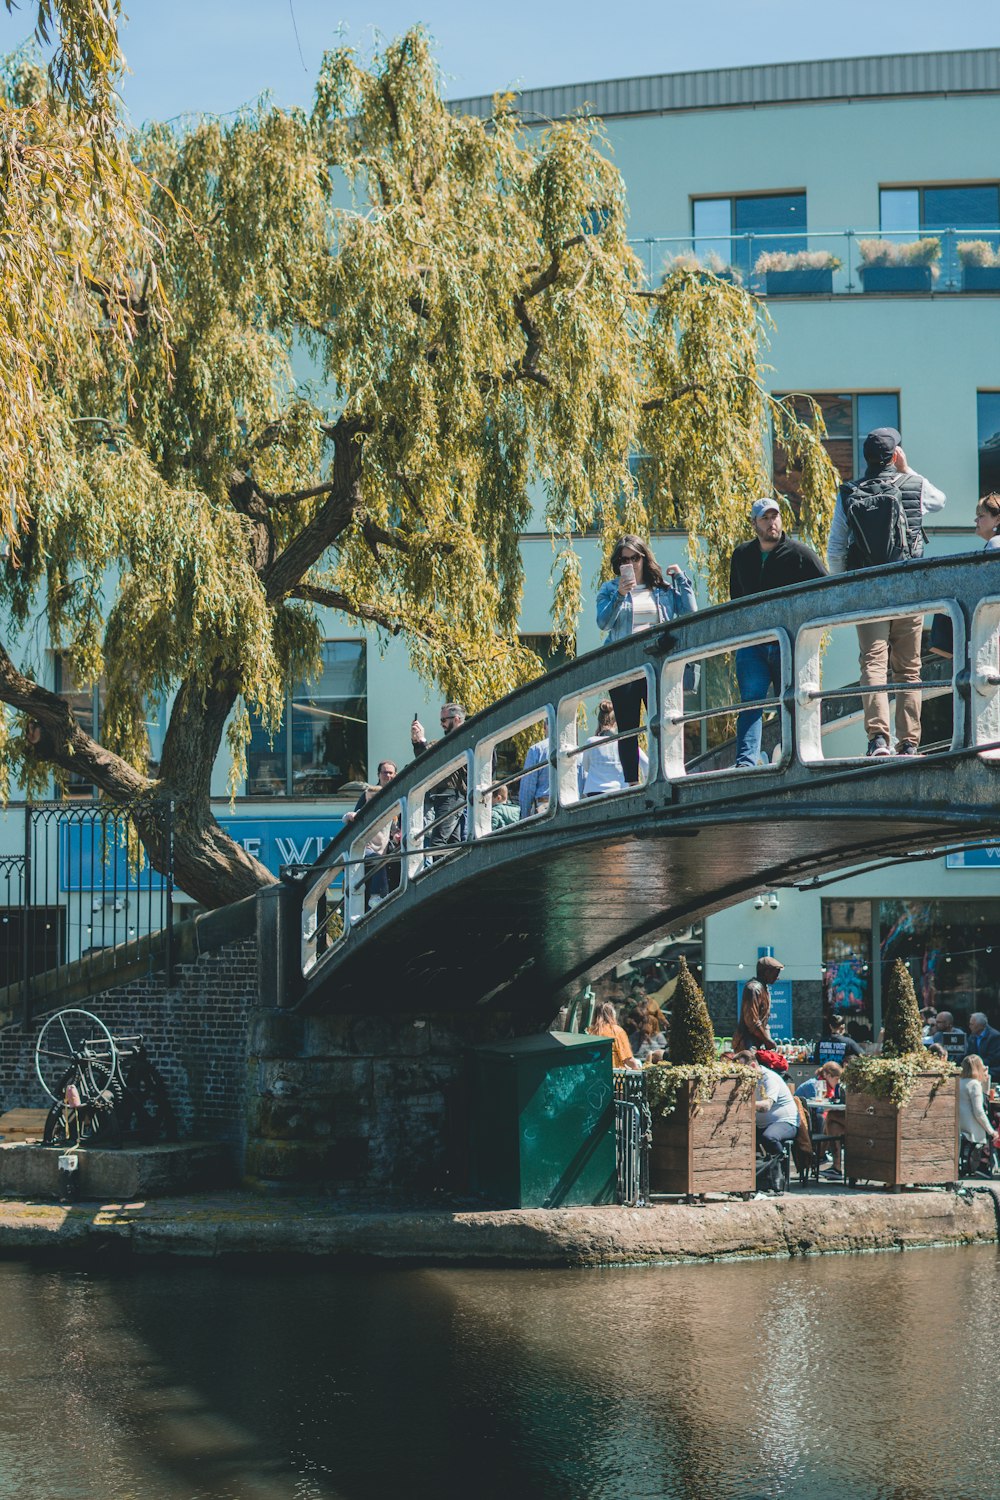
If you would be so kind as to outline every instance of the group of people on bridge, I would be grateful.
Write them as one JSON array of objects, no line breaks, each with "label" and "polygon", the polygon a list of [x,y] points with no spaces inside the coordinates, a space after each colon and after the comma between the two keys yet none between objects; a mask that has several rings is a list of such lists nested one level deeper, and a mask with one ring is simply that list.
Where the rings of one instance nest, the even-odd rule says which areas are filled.
[{"label": "group of people on bridge", "polygon": [[[736,547],[730,559],[730,597],[735,601],[834,574],[922,556],[925,541],[923,518],[945,506],[945,493],[909,466],[897,429],[885,427],[870,431],[862,444],[866,467],[862,476],[841,484],[836,498],[825,564],[811,548],[785,534],[779,501],[770,496],[754,500],[748,509],[753,536]],[[921,695],[919,689],[895,692],[895,745],[890,725],[887,683],[920,683],[923,615],[912,615],[858,623],[860,686],[868,757],[917,755],[921,737]],[[677,564],[661,569],[647,541],[631,533],[619,539],[611,552],[611,577],[599,587],[596,622],[610,644],[697,611],[695,582]],[[639,784],[644,768],[641,725],[647,694],[645,675],[613,686],[598,706],[595,734],[583,744],[579,765],[580,796],[598,796]],[[763,720],[768,692],[781,693],[780,650],[777,641],[763,640],[736,649],[734,662],[741,703],[751,704],[737,715],[734,768],[752,768],[760,763]],[[548,808],[550,745],[544,737],[530,746],[518,774],[496,782],[490,790],[492,829],[497,830]],[[467,772],[461,765],[445,775],[425,796],[424,848],[435,851],[467,838]],[[378,903],[399,881],[400,828],[397,819],[374,831],[365,852],[375,869],[366,881],[369,904]],[[1000,550],[1000,494],[990,493],[977,502],[974,530],[988,550]],[[395,762],[380,761],[377,788],[366,788],[348,822],[361,812],[367,800],[396,776]],[[465,722],[465,708],[450,701],[440,711],[441,734],[448,736]],[[409,732],[415,757],[433,748],[417,715]],[[950,655],[950,640],[934,645],[930,648]],[[935,622],[951,626],[945,616]]]}]

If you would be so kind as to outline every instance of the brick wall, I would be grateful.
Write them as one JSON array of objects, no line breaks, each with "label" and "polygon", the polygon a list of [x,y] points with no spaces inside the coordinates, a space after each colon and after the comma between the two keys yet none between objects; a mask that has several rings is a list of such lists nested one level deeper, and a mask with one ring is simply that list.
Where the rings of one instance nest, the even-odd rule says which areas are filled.
[{"label": "brick wall", "polygon": [[[177,966],[174,986],[168,989],[163,974],[152,974],[69,1003],[97,1015],[113,1034],[142,1034],[153,1062],[163,1075],[182,1135],[236,1141],[243,1139],[248,1017],[257,1003],[257,944],[254,938],[247,938]],[[34,1047],[45,1013],[26,1028],[13,1024],[0,1028],[0,1108],[41,1107],[48,1102],[34,1072]]]},{"label": "brick wall", "polygon": [[461,1196],[468,1188],[467,1080],[469,1048],[475,1044],[521,1034],[532,1027],[503,1013],[481,1012],[464,1016],[296,1017],[272,1011],[258,1013],[251,1026],[246,1171],[251,1180],[275,1186],[311,1183],[330,1193],[425,1200],[441,1193]]}]

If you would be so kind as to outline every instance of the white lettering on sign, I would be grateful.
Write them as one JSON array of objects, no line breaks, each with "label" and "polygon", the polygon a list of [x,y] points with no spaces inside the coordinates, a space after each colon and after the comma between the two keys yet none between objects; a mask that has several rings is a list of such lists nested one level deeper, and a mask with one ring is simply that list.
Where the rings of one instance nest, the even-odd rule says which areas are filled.
[{"label": "white lettering on sign", "polygon": [[310,864],[309,851],[311,845],[319,840],[309,835],[300,847],[292,838],[277,837],[275,841],[281,856],[282,862],[286,864]]},{"label": "white lettering on sign", "polygon": [[253,858],[260,858],[261,840],[259,837],[251,837],[241,840],[242,846]]}]

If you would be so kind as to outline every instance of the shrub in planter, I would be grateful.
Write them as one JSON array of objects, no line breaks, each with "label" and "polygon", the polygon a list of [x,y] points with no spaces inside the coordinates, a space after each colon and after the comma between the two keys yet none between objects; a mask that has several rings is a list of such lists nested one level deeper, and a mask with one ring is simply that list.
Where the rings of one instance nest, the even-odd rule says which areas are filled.
[{"label": "shrub in planter", "polygon": [[845,1153],[848,1180],[876,1180],[892,1185],[955,1182],[958,1177],[958,1102],[957,1069],[946,1060],[933,1057],[922,1044],[920,1017],[912,981],[903,961],[895,960],[888,985],[883,1056],[852,1058],[845,1067],[843,1081],[847,1093]]},{"label": "shrub in planter", "polygon": [[1000,291],[1000,243],[994,245],[985,239],[959,242],[956,248],[963,272],[963,290]]},{"label": "shrub in planter", "polygon": [[652,1191],[687,1195],[718,1191],[753,1193],[755,1185],[755,1071],[740,1064],[716,1061],[714,1033],[702,993],[682,958],[672,1008],[669,1062],[654,1064],[643,1071],[652,1119],[652,1142],[650,1184]]},{"label": "shrub in planter", "polygon": [[742,285],[742,273],[738,268],[723,261],[716,252],[712,251],[702,260],[690,251],[675,255],[665,266],[664,277],[676,271],[684,271],[698,275],[703,279],[710,275],[735,285]]},{"label": "shrub in planter", "polygon": [[754,269],[757,276],[764,276],[767,295],[787,295],[833,293],[833,272],[842,265],[839,259],[827,251],[765,251],[757,258]]},{"label": "shrub in planter", "polygon": [[908,243],[901,243],[884,239],[859,239],[858,246],[862,264],[860,270],[866,292],[877,291],[929,291],[939,272],[937,263],[941,254],[940,238],[931,236]]}]

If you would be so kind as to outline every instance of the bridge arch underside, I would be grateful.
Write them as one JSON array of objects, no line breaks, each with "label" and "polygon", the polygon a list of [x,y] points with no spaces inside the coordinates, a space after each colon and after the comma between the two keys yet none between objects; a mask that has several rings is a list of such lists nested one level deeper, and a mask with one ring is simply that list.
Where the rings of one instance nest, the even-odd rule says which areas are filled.
[{"label": "bridge arch underside", "polygon": [[806,884],[813,878],[867,862],[918,855],[931,849],[1000,835],[1000,814],[995,796],[984,806],[983,777],[1000,773],[976,757],[891,760],[832,776],[797,767],[793,784],[745,786],[737,797],[721,786],[690,808],[659,805],[640,791],[580,810],[556,841],[540,822],[487,841],[462,846],[439,868],[363,919],[347,945],[307,987],[298,1006],[311,1013],[460,1012],[487,1005],[545,1022],[587,979],[672,930],[744,900],[761,889]]}]

